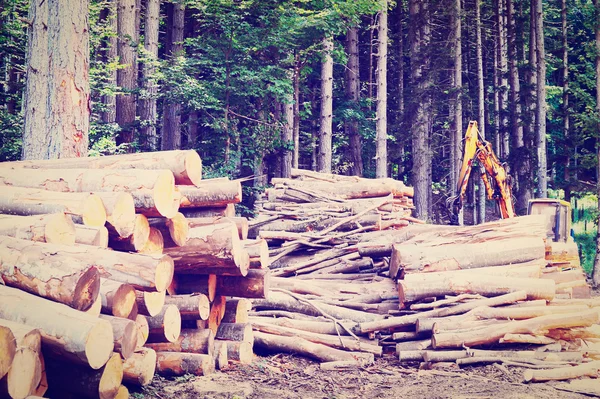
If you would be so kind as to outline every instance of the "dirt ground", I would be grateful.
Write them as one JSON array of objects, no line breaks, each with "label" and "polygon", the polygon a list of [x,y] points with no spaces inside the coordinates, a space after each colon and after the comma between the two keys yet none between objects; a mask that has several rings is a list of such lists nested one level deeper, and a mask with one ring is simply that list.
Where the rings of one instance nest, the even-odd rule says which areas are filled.
[{"label": "dirt ground", "polygon": [[186,376],[173,379],[156,378],[151,385],[136,393],[131,393],[134,398],[185,399],[248,399],[315,398],[332,399],[369,398],[441,398],[540,399],[559,398],[563,399],[588,398],[587,396],[557,390],[549,383],[521,384],[524,369],[489,366],[471,367],[460,370],[418,370],[416,365],[412,367],[401,366],[392,356],[378,359],[374,365],[360,369],[340,371],[320,371],[318,363],[300,357],[279,354],[270,356],[256,356],[254,363],[248,366],[235,365],[226,370],[204,377]]}]

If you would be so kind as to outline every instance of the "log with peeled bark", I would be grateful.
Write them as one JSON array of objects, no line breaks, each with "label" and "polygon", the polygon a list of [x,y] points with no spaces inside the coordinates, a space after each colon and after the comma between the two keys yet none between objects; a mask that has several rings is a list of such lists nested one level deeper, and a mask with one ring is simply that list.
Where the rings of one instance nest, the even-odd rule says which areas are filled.
[{"label": "log with peeled bark", "polygon": [[165,376],[181,376],[187,374],[191,374],[199,376],[212,374],[215,370],[215,362],[212,355],[192,353],[174,352],[157,352],[157,362],[156,373]]},{"label": "log with peeled bark", "polygon": [[71,245],[75,244],[76,233],[75,226],[71,218],[64,213],[54,213],[56,214],[27,216],[7,215],[0,215],[0,235],[12,237],[25,240],[60,244]]},{"label": "log with peeled bark", "polygon": [[225,206],[230,203],[234,204],[242,201],[242,187],[240,181],[231,181],[219,179],[216,182],[209,179],[203,181],[195,186],[185,185],[176,186],[181,194],[181,207],[186,208],[213,207]]},{"label": "log with peeled bark", "polygon": [[[322,321],[314,318],[314,320],[294,319],[287,317],[275,317],[249,316],[249,322],[252,323],[256,322],[259,323],[267,323],[279,326],[310,332],[337,336],[337,334],[347,336],[349,334],[346,329],[336,326],[332,321]],[[350,322],[341,322],[349,331],[354,323]]]},{"label": "log with peeled bark", "polygon": [[413,284],[419,284],[426,283],[435,279],[445,279],[450,277],[471,276],[476,274],[490,276],[508,277],[531,278],[539,279],[542,274],[542,270],[545,265],[545,260],[538,261],[531,265],[517,265],[495,266],[472,269],[449,271],[425,273],[413,273],[405,275],[403,281]]},{"label": "log with peeled bark", "polygon": [[479,345],[495,343],[507,334],[534,334],[538,332],[556,328],[586,327],[597,323],[600,319],[600,314],[592,309],[572,314],[555,314],[537,317],[525,320],[514,321],[468,332],[456,333],[444,333],[434,334],[432,338],[432,344],[434,348],[447,348]]},{"label": "log with peeled bark", "polygon": [[252,329],[252,325],[248,323],[223,323],[223,322],[219,324],[215,337],[216,339],[228,341],[247,342],[253,344],[254,338]]},{"label": "log with peeled bark", "polygon": [[165,300],[167,293],[166,291],[151,292],[143,291],[135,291],[135,300],[137,308],[139,314],[150,317],[155,316],[161,312],[165,304]]},{"label": "log with peeled bark", "polygon": [[159,217],[172,218],[178,213],[181,196],[177,189],[174,190],[170,199],[165,196],[164,198],[160,198],[160,202],[157,202],[154,191],[146,189],[139,189],[137,190],[133,190],[129,192],[133,199],[134,209],[137,214],[142,214],[148,217]]},{"label": "log with peeled bark", "polygon": [[105,226],[88,226],[76,224],[75,227],[75,244],[95,246],[102,248],[108,248],[109,237],[108,230]]},{"label": "log with peeled bark", "polygon": [[[39,353],[41,350],[41,335],[39,329],[24,324],[18,323],[8,320],[0,319],[0,327],[8,328],[12,333],[14,342],[17,348],[28,348]],[[1,353],[10,353],[10,349],[5,352],[0,352]]]},{"label": "log with peeled bark", "polygon": [[300,330],[294,328],[279,326],[268,323],[259,322],[255,320],[252,325],[255,330],[266,333],[290,337],[296,337],[304,339],[308,341],[329,346],[329,347],[354,351],[365,352],[374,354],[378,356],[382,355],[383,347],[362,341],[356,339],[352,337],[322,334]]},{"label": "log with peeled bark", "polygon": [[370,228],[374,230],[379,230],[386,225],[382,220],[381,214],[369,214],[361,216],[357,219],[338,225],[340,218],[334,217],[321,216],[307,220],[298,221],[294,220],[281,219],[266,223],[258,226],[254,225],[250,227],[248,235],[250,237],[255,238],[260,236],[259,232],[266,231],[283,231],[297,233],[304,233],[314,231],[321,231],[326,230],[335,226],[335,231],[352,231],[361,228]]},{"label": "log with peeled bark", "polygon": [[161,311],[155,316],[147,318],[149,327],[149,335],[148,340],[156,342],[175,342],[179,337],[181,330],[181,318],[179,311],[175,305],[165,305]]},{"label": "log with peeled bark", "polygon": [[227,368],[229,364],[227,345],[226,342],[220,341],[214,341],[214,348],[212,354],[213,359],[215,363],[216,370],[223,370]]},{"label": "log with peeled bark", "polygon": [[100,287],[100,295],[102,303],[102,312],[113,316],[127,318],[131,313],[135,304],[136,297],[134,288],[130,285],[112,280],[101,278]]},{"label": "log with peeled bark", "polygon": [[155,256],[163,254],[164,244],[164,240],[161,232],[157,228],[150,227],[148,239],[144,247],[137,252],[141,254],[151,255],[155,255]]},{"label": "log with peeled bark", "polygon": [[248,314],[252,307],[252,303],[248,299],[244,298],[239,298],[235,299],[228,299],[226,309],[222,321],[224,323],[248,323],[249,319],[249,315]]},{"label": "log with peeled bark", "polygon": [[255,347],[261,348],[273,352],[280,352],[291,353],[306,356],[322,362],[338,361],[342,360],[347,361],[357,361],[365,365],[373,363],[375,356],[371,353],[345,351],[329,347],[329,346],[311,342],[302,338],[286,336],[282,336],[260,332],[255,332]]},{"label": "log with peeled bark", "polygon": [[139,386],[144,386],[150,384],[154,376],[157,362],[156,352],[152,349],[148,348],[140,348],[139,350],[132,354],[132,356],[125,360],[123,364],[123,382]]},{"label": "log with peeled bark", "polygon": [[266,240],[262,239],[251,239],[245,240],[243,242],[244,247],[248,253],[250,258],[250,268],[267,268],[269,265],[269,249]]},{"label": "log with peeled bark", "polygon": [[210,302],[214,301],[216,293],[217,281],[217,276],[213,274],[208,275],[175,275],[171,284],[167,290],[169,295],[202,293],[207,296]]},{"label": "log with peeled bark", "polygon": [[236,215],[235,208],[235,204],[228,204],[223,207],[212,207],[190,208],[180,208],[180,212],[186,217],[190,218],[203,217],[233,217]]},{"label": "log with peeled bark", "polygon": [[393,245],[390,266],[390,277],[394,278],[400,273],[429,272],[478,268],[483,267],[506,265],[525,262],[545,258],[545,244],[541,237],[516,237],[505,239],[462,244],[453,244],[434,246],[423,246],[406,243]]},{"label": "log with peeled bark", "polygon": [[123,363],[119,354],[114,353],[110,358],[104,367],[98,370],[94,370],[63,362],[62,359],[46,359],[46,368],[48,376],[49,384],[62,390],[76,394],[81,397],[97,398],[104,399],[114,398],[118,392],[123,378]]},{"label": "log with peeled bark", "polygon": [[470,275],[462,275],[441,279],[436,278],[428,281],[423,280],[417,283],[402,281],[398,282],[398,293],[401,305],[426,298],[435,297],[442,297],[446,295],[471,294],[479,294],[485,296],[496,296],[518,291],[527,291],[527,299],[538,299],[553,300],[555,293],[555,281],[530,278],[507,277],[497,276],[488,276],[474,273]]},{"label": "log with peeled bark", "polygon": [[480,306],[496,306],[509,304],[527,299],[527,291],[518,291],[495,297],[476,300],[451,307],[445,308],[439,308],[428,311],[396,317],[391,317],[387,319],[360,323],[358,330],[363,334],[377,331],[414,325],[419,319],[433,317],[443,317],[465,313]]},{"label": "log with peeled bark", "polygon": [[154,350],[157,352],[180,352],[206,354],[212,354],[214,343],[214,333],[209,329],[202,330],[192,329],[182,329],[179,337],[175,342],[163,343],[147,343],[145,346]]},{"label": "log with peeled bark", "polygon": [[122,170],[96,169],[92,170],[86,169],[40,169],[36,170],[26,169],[0,168],[0,183],[6,185],[34,188],[66,192],[81,192],[122,191],[129,192],[134,190],[147,192],[152,198],[157,210],[162,214],[163,210],[171,212],[173,205],[173,199],[175,195],[175,189],[173,173],[169,170],[138,170],[134,169]]},{"label": "log with peeled bark", "polygon": [[190,228],[188,239],[184,246],[178,247],[165,248],[164,253],[170,255],[175,263],[175,268],[178,273],[188,273],[211,274],[205,272],[210,269],[217,268],[230,269],[232,273],[237,273],[245,275],[249,266],[249,260],[248,253],[244,250],[238,235],[237,228],[231,223],[222,223],[218,224]]},{"label": "log with peeled bark", "polygon": [[137,327],[134,321],[128,319],[105,315],[100,315],[100,318],[109,322],[113,326],[114,351],[120,353],[124,359],[129,358],[133,353],[136,347],[137,341]]},{"label": "log with peeled bark", "polygon": [[104,226],[107,220],[106,210],[102,200],[98,195],[87,193],[68,193],[18,187],[4,186],[0,192],[0,213],[14,215],[21,215],[25,216],[58,213],[63,212],[73,216],[84,224],[92,226]]},{"label": "log with peeled bark", "polygon": [[0,356],[0,378],[3,378],[8,372],[12,363],[17,348],[17,344],[13,333],[10,328],[4,326],[0,326],[0,352],[3,356]]},{"label": "log with peeled bark", "polygon": [[148,241],[150,232],[150,228],[147,217],[138,213],[135,217],[133,232],[128,237],[122,237],[117,234],[112,234],[112,230],[109,230],[109,246],[113,249],[121,251],[125,251],[136,252],[142,250],[146,245]]},{"label": "log with peeled bark", "polygon": [[554,314],[564,314],[581,312],[590,309],[584,305],[575,305],[573,306],[566,306],[556,307],[546,306],[532,307],[510,308],[502,308],[480,307],[469,312],[474,317],[478,319],[494,319],[517,320],[522,320],[542,316]]},{"label": "log with peeled bark", "polygon": [[74,264],[69,262],[69,258],[62,257],[60,252],[56,252],[64,246],[56,244],[50,244],[28,241],[6,236],[0,236],[0,275],[5,284],[67,305],[79,310],[85,310],[93,304],[99,294],[100,278],[97,268],[89,264]]},{"label": "log with peeled bark", "polygon": [[42,366],[40,361],[40,357],[38,352],[26,347],[22,347],[17,349],[13,359],[11,367],[6,377],[6,385],[9,397],[16,399],[23,399],[34,393],[40,382],[42,377]]},{"label": "log with peeled bark", "polygon": [[202,161],[195,150],[173,150],[166,151],[138,153],[103,156],[98,157],[66,158],[47,160],[37,160],[2,163],[3,167],[42,169],[70,169],[74,168],[85,169],[140,169],[144,170],[163,169],[169,169],[173,174],[177,184],[188,185],[198,184],[202,182]]},{"label": "log with peeled bark", "polygon": [[541,335],[527,334],[514,334],[510,333],[505,335],[497,341],[501,344],[523,344],[544,345],[555,344],[557,340]]},{"label": "log with peeled bark", "polygon": [[241,364],[251,364],[253,360],[253,344],[248,342],[238,341],[216,340],[221,345],[225,345],[227,354],[227,359],[238,362]]},{"label": "log with peeled bark", "polygon": [[175,305],[179,310],[182,320],[207,320],[210,312],[210,302],[208,296],[200,293],[195,294],[181,295],[169,295],[165,297],[164,305]]},{"label": "log with peeled bark", "polygon": [[142,315],[137,315],[134,320],[136,324],[137,330],[136,351],[140,350],[144,345],[146,343],[149,336],[149,326],[148,321],[146,316]]},{"label": "log with peeled bark", "polygon": [[221,295],[217,295],[211,305],[208,321],[207,319],[207,328],[211,330],[216,334],[216,333],[225,313],[226,305],[226,297]]},{"label": "log with peeled bark", "polygon": [[595,378],[600,377],[600,360],[591,362],[571,367],[557,368],[546,370],[525,370],[523,378],[524,382],[536,382],[555,381],[579,378],[585,376]]},{"label": "log with peeled bark", "polygon": [[191,217],[186,219],[190,228],[199,227],[208,225],[212,225],[222,223],[233,223],[237,228],[240,240],[247,240],[249,227],[247,218],[243,217]]},{"label": "log with peeled bark", "polygon": [[113,348],[113,335],[110,323],[58,303],[51,302],[16,289],[0,285],[0,318],[15,322],[38,327],[42,336],[44,349],[70,360],[86,364],[95,369],[100,368],[109,358]]},{"label": "log with peeled bark", "polygon": [[151,227],[158,229],[162,233],[164,244],[164,248],[168,248],[182,246],[186,244],[189,234],[189,224],[187,218],[181,213],[179,212],[171,218],[154,218],[149,221]]}]

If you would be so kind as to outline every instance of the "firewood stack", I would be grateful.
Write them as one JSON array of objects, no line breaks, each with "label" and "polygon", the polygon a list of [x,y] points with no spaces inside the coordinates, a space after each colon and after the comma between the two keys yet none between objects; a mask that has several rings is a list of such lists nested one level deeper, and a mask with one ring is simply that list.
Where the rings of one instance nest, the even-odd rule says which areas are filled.
[{"label": "firewood stack", "polygon": [[[340,228],[374,212],[383,213],[381,203],[374,201],[359,209],[332,199],[339,190],[335,178],[327,175],[329,203],[319,209],[347,209],[349,213],[337,218],[337,223],[321,224],[301,220],[311,216],[311,203],[306,196],[325,198],[315,183],[301,186],[305,198],[290,190],[296,179],[275,182],[284,186],[269,193],[277,200],[263,203],[263,220],[256,223],[259,237],[269,241],[273,269],[272,288],[267,298],[254,300],[250,319],[256,331],[255,341],[258,348],[296,353],[320,360],[323,368],[332,369],[368,363],[375,357],[395,348],[400,361],[422,362],[421,367],[457,367],[476,364],[499,363],[530,368],[524,375],[524,381],[573,378],[580,375],[597,375],[600,358],[600,300],[592,298],[573,243],[555,243],[547,236],[547,217],[535,215],[464,227],[422,225],[402,215],[411,224],[382,230],[358,223],[344,231]],[[285,227],[278,231],[270,227],[271,222]],[[292,204],[292,192],[298,196]]]},{"label": "firewood stack", "polygon": [[163,375],[207,374],[234,361],[245,363],[252,362],[254,335],[248,322],[249,298],[264,298],[269,288],[268,247],[264,240],[247,240],[248,221],[233,214],[233,205],[241,200],[241,184],[227,179],[201,179],[201,161],[195,151],[170,151],[166,152],[41,161],[0,163],[0,278],[0,341],[0,397],[24,398],[30,395],[43,396],[47,388],[59,396],[117,398],[128,397],[126,385],[148,385],[156,372]]}]

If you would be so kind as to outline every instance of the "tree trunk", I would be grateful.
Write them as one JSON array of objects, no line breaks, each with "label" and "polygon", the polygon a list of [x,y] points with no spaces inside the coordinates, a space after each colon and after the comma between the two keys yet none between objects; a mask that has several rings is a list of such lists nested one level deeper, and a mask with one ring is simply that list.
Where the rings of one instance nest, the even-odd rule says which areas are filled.
[{"label": "tree trunk", "polygon": [[[106,50],[104,54],[104,61],[107,63],[117,63],[117,51],[118,47],[116,33],[117,35],[117,2],[113,0],[105,7],[106,17],[106,26],[110,31],[111,35],[106,40]],[[102,95],[102,102],[105,109],[102,111],[100,116],[103,123],[115,123],[116,119],[116,96],[112,93]],[[117,82],[117,69],[112,66],[108,72],[107,70],[108,76],[106,83],[109,86],[116,86]]]},{"label": "tree trunk", "polygon": [[[596,60],[595,58],[596,78],[596,108],[597,118],[600,118],[600,0],[596,0],[594,1],[596,15],[595,34]],[[600,214],[598,217],[598,229],[596,243],[596,253],[592,275],[592,281],[594,286],[596,287],[600,286]],[[599,209],[600,207],[600,179],[598,179],[597,187],[597,191],[599,203]],[[597,156],[600,160],[600,146],[597,146]],[[600,176],[600,161],[597,167],[597,176]],[[599,130],[600,128],[600,122],[599,124]]]},{"label": "tree trunk", "polygon": [[[348,56],[347,67],[345,71],[345,93],[348,100],[357,111],[359,107],[360,87],[359,53],[358,46],[358,27],[348,28],[346,40],[346,49]],[[345,121],[345,128],[349,143],[349,158],[351,165],[351,174],[357,176],[362,176],[363,171],[362,152],[362,138],[359,131],[358,121],[354,120]]]},{"label": "tree trunk", "polygon": [[321,104],[320,119],[319,142],[319,148],[317,162],[318,162],[317,169],[320,172],[331,173],[332,169],[332,143],[333,85],[333,60],[332,56],[333,46],[333,38],[328,36],[324,38],[322,42],[323,48],[323,59],[321,67]]},{"label": "tree trunk", "polygon": [[507,88],[507,65],[506,42],[506,27],[504,21],[504,12],[505,0],[498,0],[496,11],[497,45],[499,76],[497,90],[499,90],[499,129],[500,147],[499,156],[503,158],[507,158],[510,150],[508,137],[507,124],[507,116],[506,109],[508,105]]},{"label": "tree trunk", "polygon": [[[294,143],[294,112],[293,95],[288,97],[283,105],[285,122],[282,127],[282,142],[283,148],[281,148],[281,178],[289,178],[291,175],[291,171],[293,164],[293,159],[294,151],[291,147]],[[290,76],[293,85],[294,79],[293,72]]]},{"label": "tree trunk", "polygon": [[388,17],[388,0],[382,0],[382,9],[379,14],[378,37],[378,52],[377,75],[376,79],[377,87],[376,129],[376,178],[384,178],[388,177],[387,148],[387,79]]},{"label": "tree trunk", "polygon": [[159,19],[160,13],[160,0],[146,0],[144,28],[144,46],[147,58],[142,67],[142,84],[144,92],[139,101],[140,125],[140,139],[143,149],[155,152],[158,148],[158,138],[156,129],[157,117],[157,108],[156,99],[158,91],[155,64],[158,59]]},{"label": "tree trunk", "polygon": [[[566,0],[561,0],[561,23],[562,45],[562,74],[563,96],[562,112],[563,120],[563,135],[568,147],[569,145],[570,113],[569,108],[569,75],[568,52],[567,12],[567,7]],[[566,184],[565,189],[565,200],[570,202],[571,196],[571,190],[570,186],[571,182],[570,167],[570,155],[571,149],[567,147],[564,150],[564,177]]]},{"label": "tree trunk", "polygon": [[30,0],[29,18],[26,59],[26,83],[24,91],[22,107],[24,119],[22,159],[42,159],[47,158],[49,137],[47,133],[47,123],[46,119],[48,94],[48,80],[49,76],[48,63],[48,1],[40,2],[36,0]]},{"label": "tree trunk", "polygon": [[293,126],[293,137],[294,147],[292,165],[293,168],[299,168],[299,156],[300,134],[300,70],[301,66],[300,59],[298,54],[296,54],[295,57],[293,80],[294,99],[293,112],[294,121]]},{"label": "tree trunk", "polygon": [[[478,106],[478,125],[481,136],[485,139],[486,136],[485,131],[486,124],[485,111],[485,88],[484,81],[483,58],[482,33],[483,28],[481,18],[481,4],[480,0],[476,0],[476,42],[477,64],[477,70]],[[486,193],[483,179],[478,179],[478,197],[477,201],[478,205],[477,209],[478,213],[478,223],[485,223],[486,219]],[[483,172],[483,165],[480,164],[478,168],[480,172]]]},{"label": "tree trunk", "polygon": [[[177,62],[176,57],[183,52],[184,28],[185,6],[182,2],[176,2],[167,4],[167,41],[165,50],[165,54],[172,64]],[[163,117],[163,126],[161,146],[161,150],[171,150],[181,148],[181,104],[175,99],[168,99],[168,92],[164,102]]]},{"label": "tree trunk", "polygon": [[[136,101],[132,92],[137,86],[137,44],[138,34],[135,29],[136,23],[136,0],[118,0],[118,6],[117,17],[118,51],[119,63],[125,66],[117,69],[117,84],[123,93],[116,96],[116,121],[121,129],[116,138],[116,144],[130,146],[134,141],[134,136],[136,113]],[[132,152],[132,148],[127,147],[128,152]]]},{"label": "tree trunk", "polygon": [[542,0],[531,0],[536,2],[536,34],[537,82],[536,109],[537,113],[536,118],[536,145],[538,156],[537,181],[537,198],[546,198],[548,181],[547,172],[546,126],[546,66],[544,40],[543,21],[543,9]]},{"label": "tree trunk", "polygon": [[20,239],[25,240],[58,244],[75,245],[76,233],[75,226],[70,216],[63,213],[56,213],[47,215],[24,216],[0,215],[0,235],[14,237]]},{"label": "tree trunk", "polygon": [[453,129],[450,134],[451,149],[450,154],[451,158],[450,165],[450,186],[453,191],[458,190],[458,173],[461,163],[461,146],[463,131],[463,116],[462,97],[461,93],[463,88],[462,79],[462,11],[461,0],[454,0],[453,27],[453,60],[454,64],[453,75],[454,73],[453,82],[454,95],[452,100],[454,120],[453,123]]}]

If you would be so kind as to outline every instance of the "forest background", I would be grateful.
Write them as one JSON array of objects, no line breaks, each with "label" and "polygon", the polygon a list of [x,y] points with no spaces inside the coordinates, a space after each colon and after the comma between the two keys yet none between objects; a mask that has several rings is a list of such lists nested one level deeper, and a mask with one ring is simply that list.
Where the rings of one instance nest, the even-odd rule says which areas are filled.
[{"label": "forest background", "polygon": [[[68,155],[55,138],[66,133],[60,118],[71,120],[81,155],[192,148],[198,151],[203,160],[205,176],[254,177],[245,182],[246,201],[239,211],[251,214],[253,194],[265,187],[271,177],[288,176],[292,167],[368,177],[394,177],[415,187],[415,216],[438,224],[447,221],[444,200],[454,193],[461,160],[461,140],[470,119],[478,121],[480,131],[511,172],[518,213],[524,214],[528,199],[538,197],[564,198],[572,203],[574,230],[586,269],[591,270],[596,249],[598,146],[600,135],[600,7],[597,0],[279,0],[0,0],[0,70],[3,90],[0,95],[0,161]],[[494,218],[494,203],[485,200],[483,185],[474,178],[469,190],[465,223],[475,223]],[[60,87],[62,62],[77,66],[72,87]],[[77,107],[65,105],[64,95],[79,99]]]}]

